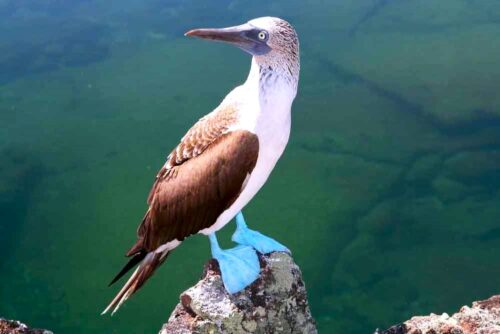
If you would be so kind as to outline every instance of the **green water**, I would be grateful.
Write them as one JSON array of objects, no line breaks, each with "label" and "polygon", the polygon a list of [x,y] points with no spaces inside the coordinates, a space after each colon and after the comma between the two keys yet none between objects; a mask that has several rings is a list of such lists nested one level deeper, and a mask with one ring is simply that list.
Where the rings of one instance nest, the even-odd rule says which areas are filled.
[{"label": "green water", "polygon": [[[311,305],[320,333],[369,333],[417,314],[452,312],[462,305],[500,292],[500,42],[500,2],[493,0],[371,0],[249,1],[155,0],[100,1],[0,0],[0,316],[22,320],[30,325],[52,329],[56,333],[155,333],[167,319],[181,292],[196,282],[210,253],[206,237],[194,236],[180,246],[145,287],[112,318],[98,315],[117,290],[106,285],[124,262],[123,254],[135,240],[135,230],[146,208],[145,199],[157,170],[189,125],[216,106],[224,95],[247,76],[250,58],[232,47],[184,38],[182,32],[195,27],[234,25],[262,15],[281,16],[295,25],[301,40],[302,70],[299,94],[294,105],[292,137],[286,152],[268,183],[244,211],[251,226],[287,244],[302,269]],[[234,226],[229,224],[220,235],[227,246]]]}]

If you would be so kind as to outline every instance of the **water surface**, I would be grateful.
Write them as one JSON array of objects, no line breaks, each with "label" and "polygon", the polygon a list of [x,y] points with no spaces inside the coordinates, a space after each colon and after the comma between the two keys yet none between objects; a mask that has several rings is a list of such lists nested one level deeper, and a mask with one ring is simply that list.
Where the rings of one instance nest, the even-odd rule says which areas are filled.
[{"label": "water surface", "polygon": [[[490,0],[397,1],[383,0],[239,1],[163,0],[106,2],[91,0],[56,1],[0,0],[0,224],[0,315],[61,333],[152,333],[159,329],[177,302],[179,293],[196,282],[209,255],[208,241],[202,236],[193,237],[180,246],[147,285],[112,318],[98,315],[117,290],[105,286],[124,261],[123,254],[135,240],[135,230],[146,208],[145,199],[158,168],[190,124],[214,108],[231,88],[245,80],[251,59],[236,48],[184,38],[183,32],[194,27],[235,25],[264,14],[283,17],[295,25],[301,39],[302,69],[299,95],[294,105],[291,143],[270,180],[245,210],[249,225],[286,243],[303,271],[311,306],[321,333],[372,333],[376,327],[385,327],[416,314],[452,312],[462,305],[498,292],[500,280],[500,94],[500,44],[494,42],[500,34],[500,3]],[[227,247],[234,226],[228,225],[219,236]]]}]

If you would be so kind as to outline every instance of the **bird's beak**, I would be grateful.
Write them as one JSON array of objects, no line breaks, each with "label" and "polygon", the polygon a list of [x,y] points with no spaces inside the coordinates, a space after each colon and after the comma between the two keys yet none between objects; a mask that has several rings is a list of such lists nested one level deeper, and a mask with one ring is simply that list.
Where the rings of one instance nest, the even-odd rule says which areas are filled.
[{"label": "bird's beak", "polygon": [[191,30],[185,33],[185,36],[192,36],[200,38],[228,43],[236,46],[253,55],[262,55],[267,53],[272,50],[265,42],[258,39],[258,34],[260,30],[249,24],[244,24],[242,25],[225,28],[208,28]]}]

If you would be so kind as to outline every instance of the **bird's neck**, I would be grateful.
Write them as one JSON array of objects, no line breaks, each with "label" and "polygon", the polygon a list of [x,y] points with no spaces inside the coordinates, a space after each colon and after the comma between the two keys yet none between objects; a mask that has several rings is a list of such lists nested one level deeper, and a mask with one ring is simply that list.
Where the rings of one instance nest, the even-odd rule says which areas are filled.
[{"label": "bird's neck", "polygon": [[297,93],[298,77],[298,65],[294,71],[290,71],[288,64],[281,64],[277,62],[267,62],[255,57],[252,60],[250,71],[246,81],[244,85],[250,90],[257,93],[261,104],[262,105],[275,102],[274,99],[279,99],[290,103],[290,106]]}]

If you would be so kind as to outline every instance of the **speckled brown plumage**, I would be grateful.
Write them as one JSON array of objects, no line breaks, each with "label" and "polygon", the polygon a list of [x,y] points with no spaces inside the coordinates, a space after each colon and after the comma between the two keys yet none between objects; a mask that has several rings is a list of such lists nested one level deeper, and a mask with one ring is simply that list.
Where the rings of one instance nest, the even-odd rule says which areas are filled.
[{"label": "speckled brown plumage", "polygon": [[200,119],[186,134],[181,140],[177,147],[173,150],[167,158],[167,162],[161,169],[158,174],[148,197],[147,203],[151,204],[152,198],[160,181],[172,176],[177,170],[172,167],[180,165],[188,160],[198,156],[206,150],[208,146],[223,134],[227,132],[230,126],[236,121],[237,115],[237,109],[232,105],[226,105],[218,108],[211,113]]},{"label": "speckled brown plumage", "polygon": [[228,130],[228,129],[236,120],[236,115],[237,111],[235,107],[231,105],[225,106],[202,118],[190,129],[182,139],[180,143],[175,150],[174,149],[166,161],[170,167],[182,164],[185,161],[201,154],[211,143]]},{"label": "speckled brown plumage", "polygon": [[277,18],[271,18],[274,23],[272,30],[269,31],[270,35],[268,43],[272,50],[269,54],[255,57],[258,61],[261,73],[261,85],[268,85],[273,83],[277,76],[280,76],[297,88],[299,78],[300,66],[299,40],[295,29],[287,21]]}]

